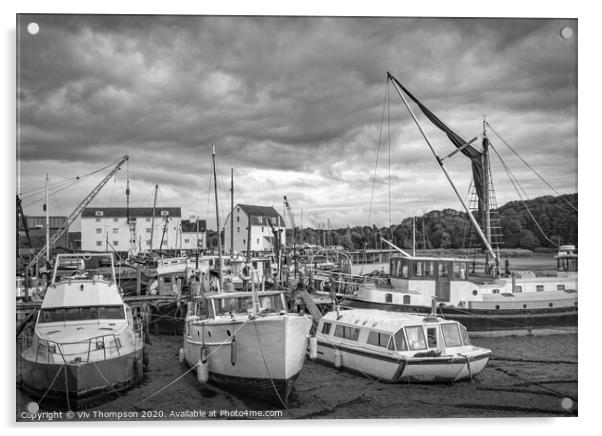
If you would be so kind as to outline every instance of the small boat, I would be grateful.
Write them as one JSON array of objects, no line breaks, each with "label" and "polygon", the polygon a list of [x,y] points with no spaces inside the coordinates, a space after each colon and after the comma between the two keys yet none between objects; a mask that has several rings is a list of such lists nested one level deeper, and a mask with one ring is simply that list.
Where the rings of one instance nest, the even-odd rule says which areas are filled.
[{"label": "small boat", "polygon": [[95,257],[104,256],[113,261],[112,255],[104,253],[84,253],[80,254],[58,254],[51,283],[48,287],[38,315],[31,341],[21,354],[20,368],[22,388],[38,401],[42,399],[65,405],[69,408],[79,408],[137,384],[143,378],[143,330],[141,325],[136,325],[129,306],[125,304],[115,279],[114,264],[109,275],[96,274],[92,271],[78,270],[71,276],[57,276],[57,268],[62,262],[64,257],[76,258],[86,262]]},{"label": "small boat", "polygon": [[460,323],[432,316],[364,309],[352,309],[330,312],[320,319],[316,335],[317,343],[317,360],[389,383],[410,382],[428,383],[433,382],[445,383],[458,381],[474,377],[484,369],[491,355],[491,350],[471,345],[467,331]]},{"label": "small boat", "polygon": [[286,405],[295,382],[303,366],[305,351],[312,320],[308,315],[287,312],[284,293],[280,291],[254,291],[248,292],[210,293],[195,298],[194,305],[190,305],[185,324],[183,347],[179,359],[196,368],[198,379],[203,383],[209,380],[250,396]]}]

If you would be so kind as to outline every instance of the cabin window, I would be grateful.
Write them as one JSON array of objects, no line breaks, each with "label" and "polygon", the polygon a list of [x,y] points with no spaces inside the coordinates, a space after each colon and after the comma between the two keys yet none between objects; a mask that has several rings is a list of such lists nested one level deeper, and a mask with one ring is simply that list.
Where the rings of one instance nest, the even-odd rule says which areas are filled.
[{"label": "cabin window", "polygon": [[380,347],[387,348],[388,345],[390,340],[390,335],[387,334],[374,331],[370,331],[368,338],[367,343],[374,346],[378,346]]},{"label": "cabin window", "polygon": [[328,335],[330,331],[331,327],[332,324],[330,323],[325,322],[323,325],[321,332],[323,334]]},{"label": "cabin window", "polygon": [[401,268],[401,277],[404,278],[408,278],[408,264],[406,261],[402,261]]},{"label": "cabin window", "polygon": [[441,327],[446,347],[453,347],[462,346],[462,341],[459,330],[457,324],[449,323],[445,324],[442,324]]},{"label": "cabin window", "polygon": [[101,222],[101,218],[97,218],[96,217],[95,222],[100,223]]},{"label": "cabin window", "polygon": [[401,329],[395,333],[394,338],[397,351],[407,351],[408,349],[406,340],[403,329]]},{"label": "cabin window", "polygon": [[522,285],[516,285],[514,289],[514,292],[517,293],[522,293],[523,291]]},{"label": "cabin window", "polygon": [[557,290],[562,291],[566,290],[565,289],[565,285],[557,285]]},{"label": "cabin window", "polygon": [[358,328],[354,328],[342,325],[337,325],[335,329],[335,331],[334,336],[355,341],[357,341],[359,334],[359,330]]},{"label": "cabin window", "polygon": [[544,286],[542,285],[536,285],[536,291],[539,292],[543,292],[544,290]]},{"label": "cabin window", "polygon": [[125,319],[125,314],[122,306],[100,306],[79,307],[59,308],[41,309],[39,323],[74,321],[105,319]]},{"label": "cabin window", "polygon": [[113,241],[113,246],[118,246],[119,245],[119,241]]},{"label": "cabin window", "polygon": [[467,331],[465,327],[459,324],[458,326],[460,330],[461,335],[463,344],[466,345],[471,345],[471,344]]},{"label": "cabin window", "polygon": [[448,263],[446,262],[440,262],[438,265],[438,277],[441,278],[449,278],[449,272]]},{"label": "cabin window", "polygon": [[403,295],[403,304],[405,305],[409,305],[411,300],[411,299],[410,295]]},{"label": "cabin window", "polygon": [[434,262],[432,261],[425,261],[424,264],[424,269],[423,273],[425,278],[431,278],[435,276],[434,266]]},{"label": "cabin window", "polygon": [[102,247],[102,242],[100,241],[96,241],[96,246],[100,247],[101,245]]},{"label": "cabin window", "polygon": [[465,278],[465,264],[461,262],[453,262],[452,265],[452,277],[455,279],[460,280],[464,280]]},{"label": "cabin window", "polygon": [[406,331],[408,343],[411,350],[422,350],[427,348],[426,342],[423,329],[421,326],[416,326],[412,327],[406,327]]},{"label": "cabin window", "polygon": [[437,338],[437,328],[427,328],[427,338],[428,348],[437,348],[438,343]]},{"label": "cabin window", "polygon": [[493,289],[492,292],[494,294],[499,294],[500,292],[500,290],[496,288],[497,289]]},{"label": "cabin window", "polygon": [[392,303],[392,293],[386,293],[385,296],[385,303]]},{"label": "cabin window", "polygon": [[421,278],[422,276],[422,262],[417,261],[413,261],[412,264],[412,276],[416,278]]}]

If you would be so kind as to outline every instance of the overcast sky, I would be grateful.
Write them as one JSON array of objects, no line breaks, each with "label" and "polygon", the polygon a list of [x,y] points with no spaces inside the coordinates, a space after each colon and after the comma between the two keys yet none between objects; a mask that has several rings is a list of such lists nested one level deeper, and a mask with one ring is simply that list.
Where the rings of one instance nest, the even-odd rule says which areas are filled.
[{"label": "overcast sky", "polygon": [[[386,74],[388,70],[434,112],[468,140],[482,133],[482,116],[561,193],[577,192],[577,22],[570,20],[356,18],[72,16],[21,16],[18,25],[18,153],[20,179],[17,185],[28,215],[43,214],[40,192],[27,193],[42,186],[47,172],[52,183],[87,174],[128,153],[131,161],[103,189],[92,205],[125,206],[125,180],[129,170],[132,206],[152,206],[154,184],[159,184],[159,205],[181,206],[185,217],[196,213],[215,227],[213,200],[210,191],[212,143],[217,149],[218,184],[222,218],[228,213],[230,167],[235,169],[235,202],[283,207],[282,196],[287,195],[298,222],[314,227],[330,218],[331,227],[389,223],[389,186],[391,191],[391,219],[394,224],[408,216],[447,207],[461,206],[397,94],[390,87],[390,105],[386,105]],[[490,139],[530,197],[554,194],[490,132]],[[100,179],[98,174],[54,195],[50,203],[52,215],[67,215]],[[519,198],[497,158],[492,156],[493,176],[499,205]],[[467,192],[471,175],[469,161],[459,154],[445,162],[462,193]],[[423,124],[441,156],[449,153],[454,147],[421,116]],[[33,21],[39,24],[38,34],[29,34],[26,27]],[[560,36],[565,25],[573,30],[571,39]],[[376,164],[380,137],[380,160]]]}]

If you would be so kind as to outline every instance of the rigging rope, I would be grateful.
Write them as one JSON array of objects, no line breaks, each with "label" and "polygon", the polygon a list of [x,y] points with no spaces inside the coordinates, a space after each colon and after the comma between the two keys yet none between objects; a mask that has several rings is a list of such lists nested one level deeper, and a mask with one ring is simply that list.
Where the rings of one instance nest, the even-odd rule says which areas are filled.
[{"label": "rigging rope", "polygon": [[496,136],[501,140],[503,144],[507,146],[522,162],[544,183],[558,196],[562,198],[568,205],[576,211],[579,211],[575,206],[564,197],[562,197],[560,193],[535,170],[529,163],[524,160],[512,146],[502,138],[500,134],[493,128],[489,122],[485,121],[487,125]]},{"label": "rigging rope", "polygon": [[543,230],[537,221],[529,208],[526,203],[518,187],[524,192],[527,197],[526,193],[516,178],[512,173],[497,151],[490,142],[490,146],[494,151],[497,156],[502,164],[504,169],[508,176],[516,191],[519,196],[520,200],[530,216],[533,221],[539,230],[546,240],[552,244],[553,246],[558,247],[559,245],[550,239],[547,235]]}]

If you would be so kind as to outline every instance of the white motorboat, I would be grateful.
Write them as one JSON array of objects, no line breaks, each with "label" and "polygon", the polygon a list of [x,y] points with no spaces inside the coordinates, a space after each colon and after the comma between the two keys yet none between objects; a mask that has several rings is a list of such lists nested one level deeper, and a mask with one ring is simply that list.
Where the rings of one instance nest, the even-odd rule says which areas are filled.
[{"label": "white motorboat", "polygon": [[312,321],[308,315],[287,312],[284,294],[279,291],[211,293],[196,297],[186,319],[181,360],[195,368],[200,380],[205,382],[203,374],[210,380],[253,397],[258,397],[286,404],[295,382],[303,366],[307,340]]},{"label": "white motorboat", "polygon": [[342,368],[385,382],[454,382],[477,376],[485,367],[491,354],[491,350],[471,345],[466,329],[459,322],[446,320],[438,317],[367,309],[352,309],[327,313],[320,321],[316,335],[318,360]]},{"label": "white motorboat", "polygon": [[[38,315],[31,341],[21,354],[20,364],[21,386],[36,400],[42,399],[64,403],[69,407],[75,408],[109,394],[131,387],[143,378],[143,326],[135,324],[130,308],[125,304],[115,279],[115,272],[112,255],[103,253],[87,254],[58,254],[51,283],[48,287]],[[110,257],[112,274],[108,277],[89,271],[79,270],[71,276],[57,277],[57,266],[66,258],[77,258],[85,261],[97,256]]]}]

